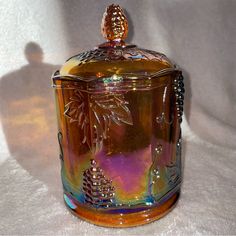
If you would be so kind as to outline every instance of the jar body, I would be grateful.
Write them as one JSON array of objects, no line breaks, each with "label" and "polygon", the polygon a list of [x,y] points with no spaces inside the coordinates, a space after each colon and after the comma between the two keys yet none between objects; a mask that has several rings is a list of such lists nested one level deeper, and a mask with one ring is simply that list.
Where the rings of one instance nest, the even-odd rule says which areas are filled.
[{"label": "jar body", "polygon": [[58,136],[61,152],[61,173],[64,192],[64,198],[67,205],[74,213],[82,218],[99,225],[117,227],[133,226],[147,223],[159,218],[168,212],[175,204],[179,195],[181,179],[181,140],[180,123],[182,108],[182,77],[180,71],[172,70],[150,77],[144,77],[140,79],[130,78],[120,75],[115,75],[108,77],[104,77],[95,81],[87,81],[77,80],[64,77],[57,77],[54,81],[57,108],[58,124],[59,129]]}]

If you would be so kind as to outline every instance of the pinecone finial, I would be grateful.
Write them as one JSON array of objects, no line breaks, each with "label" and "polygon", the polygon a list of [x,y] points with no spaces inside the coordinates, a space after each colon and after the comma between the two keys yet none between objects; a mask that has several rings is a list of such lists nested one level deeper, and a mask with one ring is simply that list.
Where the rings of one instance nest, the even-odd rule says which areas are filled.
[{"label": "pinecone finial", "polygon": [[128,31],[128,22],[123,10],[119,5],[112,4],[106,8],[106,10],[103,16],[101,27],[101,30],[103,37],[110,41],[118,41],[123,40],[127,37]]}]

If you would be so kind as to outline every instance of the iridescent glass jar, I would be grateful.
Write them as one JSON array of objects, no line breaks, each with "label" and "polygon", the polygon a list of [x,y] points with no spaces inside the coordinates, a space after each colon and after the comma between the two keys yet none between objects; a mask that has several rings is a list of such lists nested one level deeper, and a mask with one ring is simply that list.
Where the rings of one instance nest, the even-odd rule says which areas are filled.
[{"label": "iridescent glass jar", "polygon": [[179,198],[181,178],[181,131],[180,126],[183,109],[183,78],[181,72],[168,59],[165,55],[154,51],[139,48],[134,45],[129,45],[124,42],[128,32],[128,25],[123,10],[117,5],[113,4],[107,8],[102,21],[102,32],[107,41],[93,50],[81,53],[69,59],[53,77],[53,84],[55,91],[59,131],[58,138],[60,146],[61,172],[65,202],[71,211],[81,218],[98,225],[116,227],[125,227],[145,224],[161,217],[171,210]]}]

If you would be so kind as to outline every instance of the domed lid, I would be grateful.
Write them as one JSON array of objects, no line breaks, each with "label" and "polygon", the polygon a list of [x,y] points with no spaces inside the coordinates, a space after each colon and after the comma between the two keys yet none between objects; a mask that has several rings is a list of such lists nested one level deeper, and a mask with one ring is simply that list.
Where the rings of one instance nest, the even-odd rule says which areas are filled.
[{"label": "domed lid", "polygon": [[170,71],[174,71],[174,66],[165,55],[154,51],[138,48],[138,46],[126,44],[124,40],[127,36],[128,32],[128,22],[123,10],[119,5],[113,4],[107,7],[102,19],[101,30],[102,34],[107,41],[92,50],[81,53],[68,59],[61,69],[57,76],[61,78],[65,77],[68,79],[88,81],[95,80],[99,78],[107,77],[115,75],[127,78],[139,78],[156,76],[159,73]]}]

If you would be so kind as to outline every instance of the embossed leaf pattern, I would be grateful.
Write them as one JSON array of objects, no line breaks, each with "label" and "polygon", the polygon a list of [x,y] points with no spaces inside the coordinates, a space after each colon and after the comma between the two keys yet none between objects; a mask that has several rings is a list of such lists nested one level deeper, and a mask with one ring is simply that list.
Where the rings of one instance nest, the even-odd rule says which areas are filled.
[{"label": "embossed leaf pattern", "polygon": [[[96,94],[98,95],[93,95],[91,96],[92,108],[93,112],[96,113],[101,116],[105,115],[107,118],[119,125],[121,125],[121,123],[125,123],[131,125],[133,124],[132,117],[129,109],[127,106],[128,102],[125,99],[123,94]],[[102,117],[99,118],[102,119]]]},{"label": "embossed leaf pattern", "polygon": [[128,102],[124,100],[126,99],[125,98],[123,94],[97,94],[95,95],[91,95],[91,107],[93,112],[94,118],[95,139],[96,144],[100,146],[102,144],[102,140],[107,138],[109,127],[111,123],[112,122],[113,122],[118,125],[122,125],[122,123],[124,124],[133,125],[132,116],[128,107],[127,106]]},{"label": "embossed leaf pattern", "polygon": [[[96,94],[90,95],[90,105],[91,113],[93,124],[91,124],[93,132],[92,136],[92,141],[95,146],[96,150],[101,148],[104,139],[107,139],[108,135],[108,131],[110,126],[112,122],[118,125],[126,124],[133,125],[132,116],[130,111],[128,107],[128,103],[125,99],[124,94],[117,94],[109,93],[107,94]],[[75,90],[74,95],[70,98],[70,102],[66,104],[64,114],[69,118],[69,122],[77,122],[79,127],[83,130],[83,143],[87,143],[90,148],[92,147],[89,142],[90,138],[90,132],[88,112],[85,111],[86,107],[83,94],[79,90]]]},{"label": "embossed leaf pattern", "polygon": [[95,61],[114,60],[122,60],[139,59],[141,58],[147,60],[158,60],[165,61],[169,63],[171,63],[167,57],[163,54],[153,51],[134,47],[132,48],[126,47],[128,48],[117,49],[107,50],[100,48],[99,48],[89,51],[84,52],[77,55],[76,58],[79,61],[78,66],[80,66],[86,63]]},{"label": "embossed leaf pattern", "polygon": [[84,97],[82,93],[78,90],[75,90],[74,92],[74,96],[69,99],[71,100],[70,102],[66,104],[65,109],[64,115],[68,117],[70,123],[75,122],[77,122],[79,127],[80,127],[83,132],[83,138],[82,143],[87,143],[90,147],[89,140],[89,120],[88,116],[85,111],[85,106]]}]

